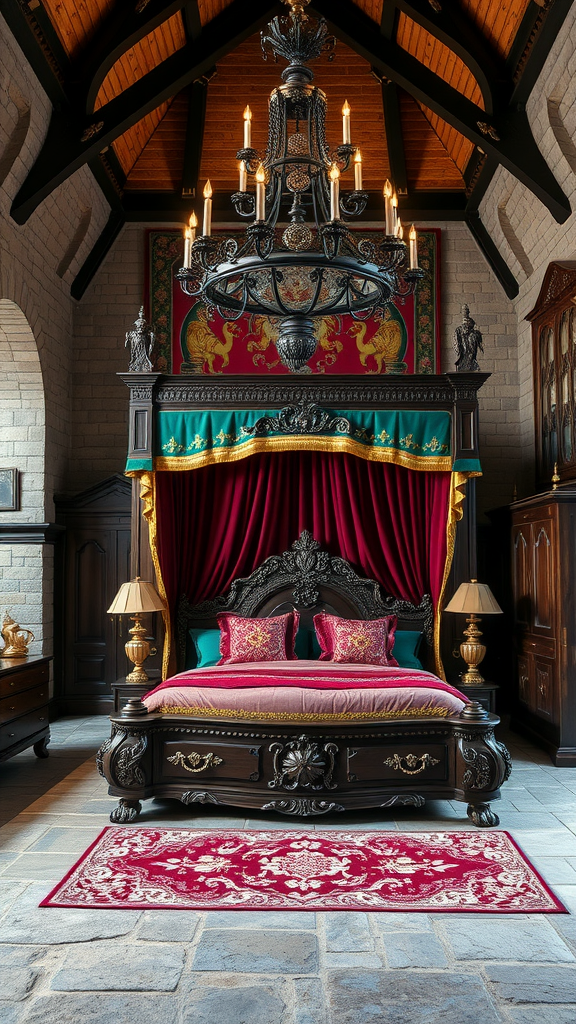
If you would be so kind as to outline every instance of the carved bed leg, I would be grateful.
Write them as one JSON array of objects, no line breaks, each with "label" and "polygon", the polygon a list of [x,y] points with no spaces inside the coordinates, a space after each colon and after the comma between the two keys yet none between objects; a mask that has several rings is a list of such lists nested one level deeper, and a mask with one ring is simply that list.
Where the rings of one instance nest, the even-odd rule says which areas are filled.
[{"label": "carved bed leg", "polygon": [[38,758],[46,758],[49,756],[49,752],[47,748],[50,738],[48,737],[44,737],[33,745],[33,749],[35,754]]},{"label": "carved bed leg", "polygon": [[477,827],[494,827],[499,825],[499,818],[497,814],[491,810],[489,803],[469,803],[467,809],[467,815]]},{"label": "carved bed leg", "polygon": [[116,824],[127,824],[134,820],[138,815],[142,808],[140,801],[136,800],[128,800],[120,798],[117,807],[113,809],[110,815],[110,821]]}]

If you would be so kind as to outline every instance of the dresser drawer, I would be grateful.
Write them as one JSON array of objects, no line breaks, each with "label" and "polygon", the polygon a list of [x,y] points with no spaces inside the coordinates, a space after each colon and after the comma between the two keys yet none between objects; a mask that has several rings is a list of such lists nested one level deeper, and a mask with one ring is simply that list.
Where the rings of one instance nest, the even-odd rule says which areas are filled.
[{"label": "dresser drawer", "polygon": [[162,779],[166,780],[199,779],[227,779],[241,781],[258,781],[260,774],[260,746],[247,746],[239,744],[215,742],[203,739],[199,740],[170,741],[162,743],[160,751]]},{"label": "dresser drawer", "polygon": [[6,697],[18,692],[29,689],[39,684],[44,683],[48,684],[49,676],[49,662],[45,662],[37,665],[31,665],[8,673],[0,679],[0,698]]},{"label": "dresser drawer", "polygon": [[0,726],[23,714],[37,709],[43,707],[48,701],[48,681],[28,690],[11,695],[0,700]]},{"label": "dresser drawer", "polygon": [[0,726],[0,749],[6,749],[30,736],[35,734],[48,727],[49,723],[49,716],[48,705],[22,716],[4,725]]},{"label": "dresser drawer", "polygon": [[445,744],[407,745],[399,744],[392,751],[384,749],[380,746],[369,746],[347,749],[347,781],[354,783],[375,783],[388,782],[400,785],[415,785],[417,781],[446,780],[448,771],[448,752]]}]

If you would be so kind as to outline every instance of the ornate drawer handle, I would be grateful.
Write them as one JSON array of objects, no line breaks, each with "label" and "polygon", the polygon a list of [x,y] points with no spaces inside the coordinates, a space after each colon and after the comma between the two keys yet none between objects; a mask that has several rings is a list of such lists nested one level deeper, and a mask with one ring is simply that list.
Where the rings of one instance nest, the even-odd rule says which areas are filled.
[{"label": "ornate drawer handle", "polygon": [[186,755],[179,751],[176,754],[167,758],[169,762],[182,767],[187,771],[194,773],[199,773],[211,767],[217,766],[223,763],[223,759],[211,752],[202,755],[197,752],[192,751],[190,754]]},{"label": "ornate drawer handle", "polygon": [[[439,759],[434,758],[428,753],[417,755],[411,753],[403,756],[395,754],[391,757],[384,760],[384,764],[396,770],[401,770],[404,774],[413,775],[418,774],[425,770],[427,767],[431,767],[439,763]],[[406,762],[407,767],[403,766],[402,761]],[[419,761],[421,765],[417,768]]]}]

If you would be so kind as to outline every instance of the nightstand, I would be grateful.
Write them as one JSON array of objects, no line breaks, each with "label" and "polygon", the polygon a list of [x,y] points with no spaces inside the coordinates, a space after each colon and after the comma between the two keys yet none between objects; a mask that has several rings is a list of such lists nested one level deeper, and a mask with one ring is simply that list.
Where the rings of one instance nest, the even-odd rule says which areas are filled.
[{"label": "nightstand", "polygon": [[114,699],[114,713],[121,711],[127,701],[131,697],[142,697],[151,690],[155,688],[161,681],[161,672],[157,669],[149,669],[147,673],[149,676],[149,682],[145,684],[133,683],[127,682],[125,677],[120,678],[110,685],[111,687]]},{"label": "nightstand", "polygon": [[471,700],[478,701],[489,713],[495,713],[496,709],[496,692],[500,687],[496,684],[486,681],[480,685],[464,685],[458,679],[454,684],[463,694]]}]

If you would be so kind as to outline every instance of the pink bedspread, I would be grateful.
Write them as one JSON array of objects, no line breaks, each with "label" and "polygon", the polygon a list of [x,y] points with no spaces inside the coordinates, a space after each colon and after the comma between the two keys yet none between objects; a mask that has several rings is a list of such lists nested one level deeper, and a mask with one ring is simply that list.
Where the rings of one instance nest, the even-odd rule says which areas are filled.
[{"label": "pink bedspread", "polygon": [[444,717],[460,713],[467,700],[463,695],[431,673],[416,670],[375,666],[299,660],[292,662],[276,662],[226,665],[184,672],[160,684],[144,699],[149,711],[203,716],[238,717],[246,719],[267,718],[286,721],[347,720],[425,716]]}]

